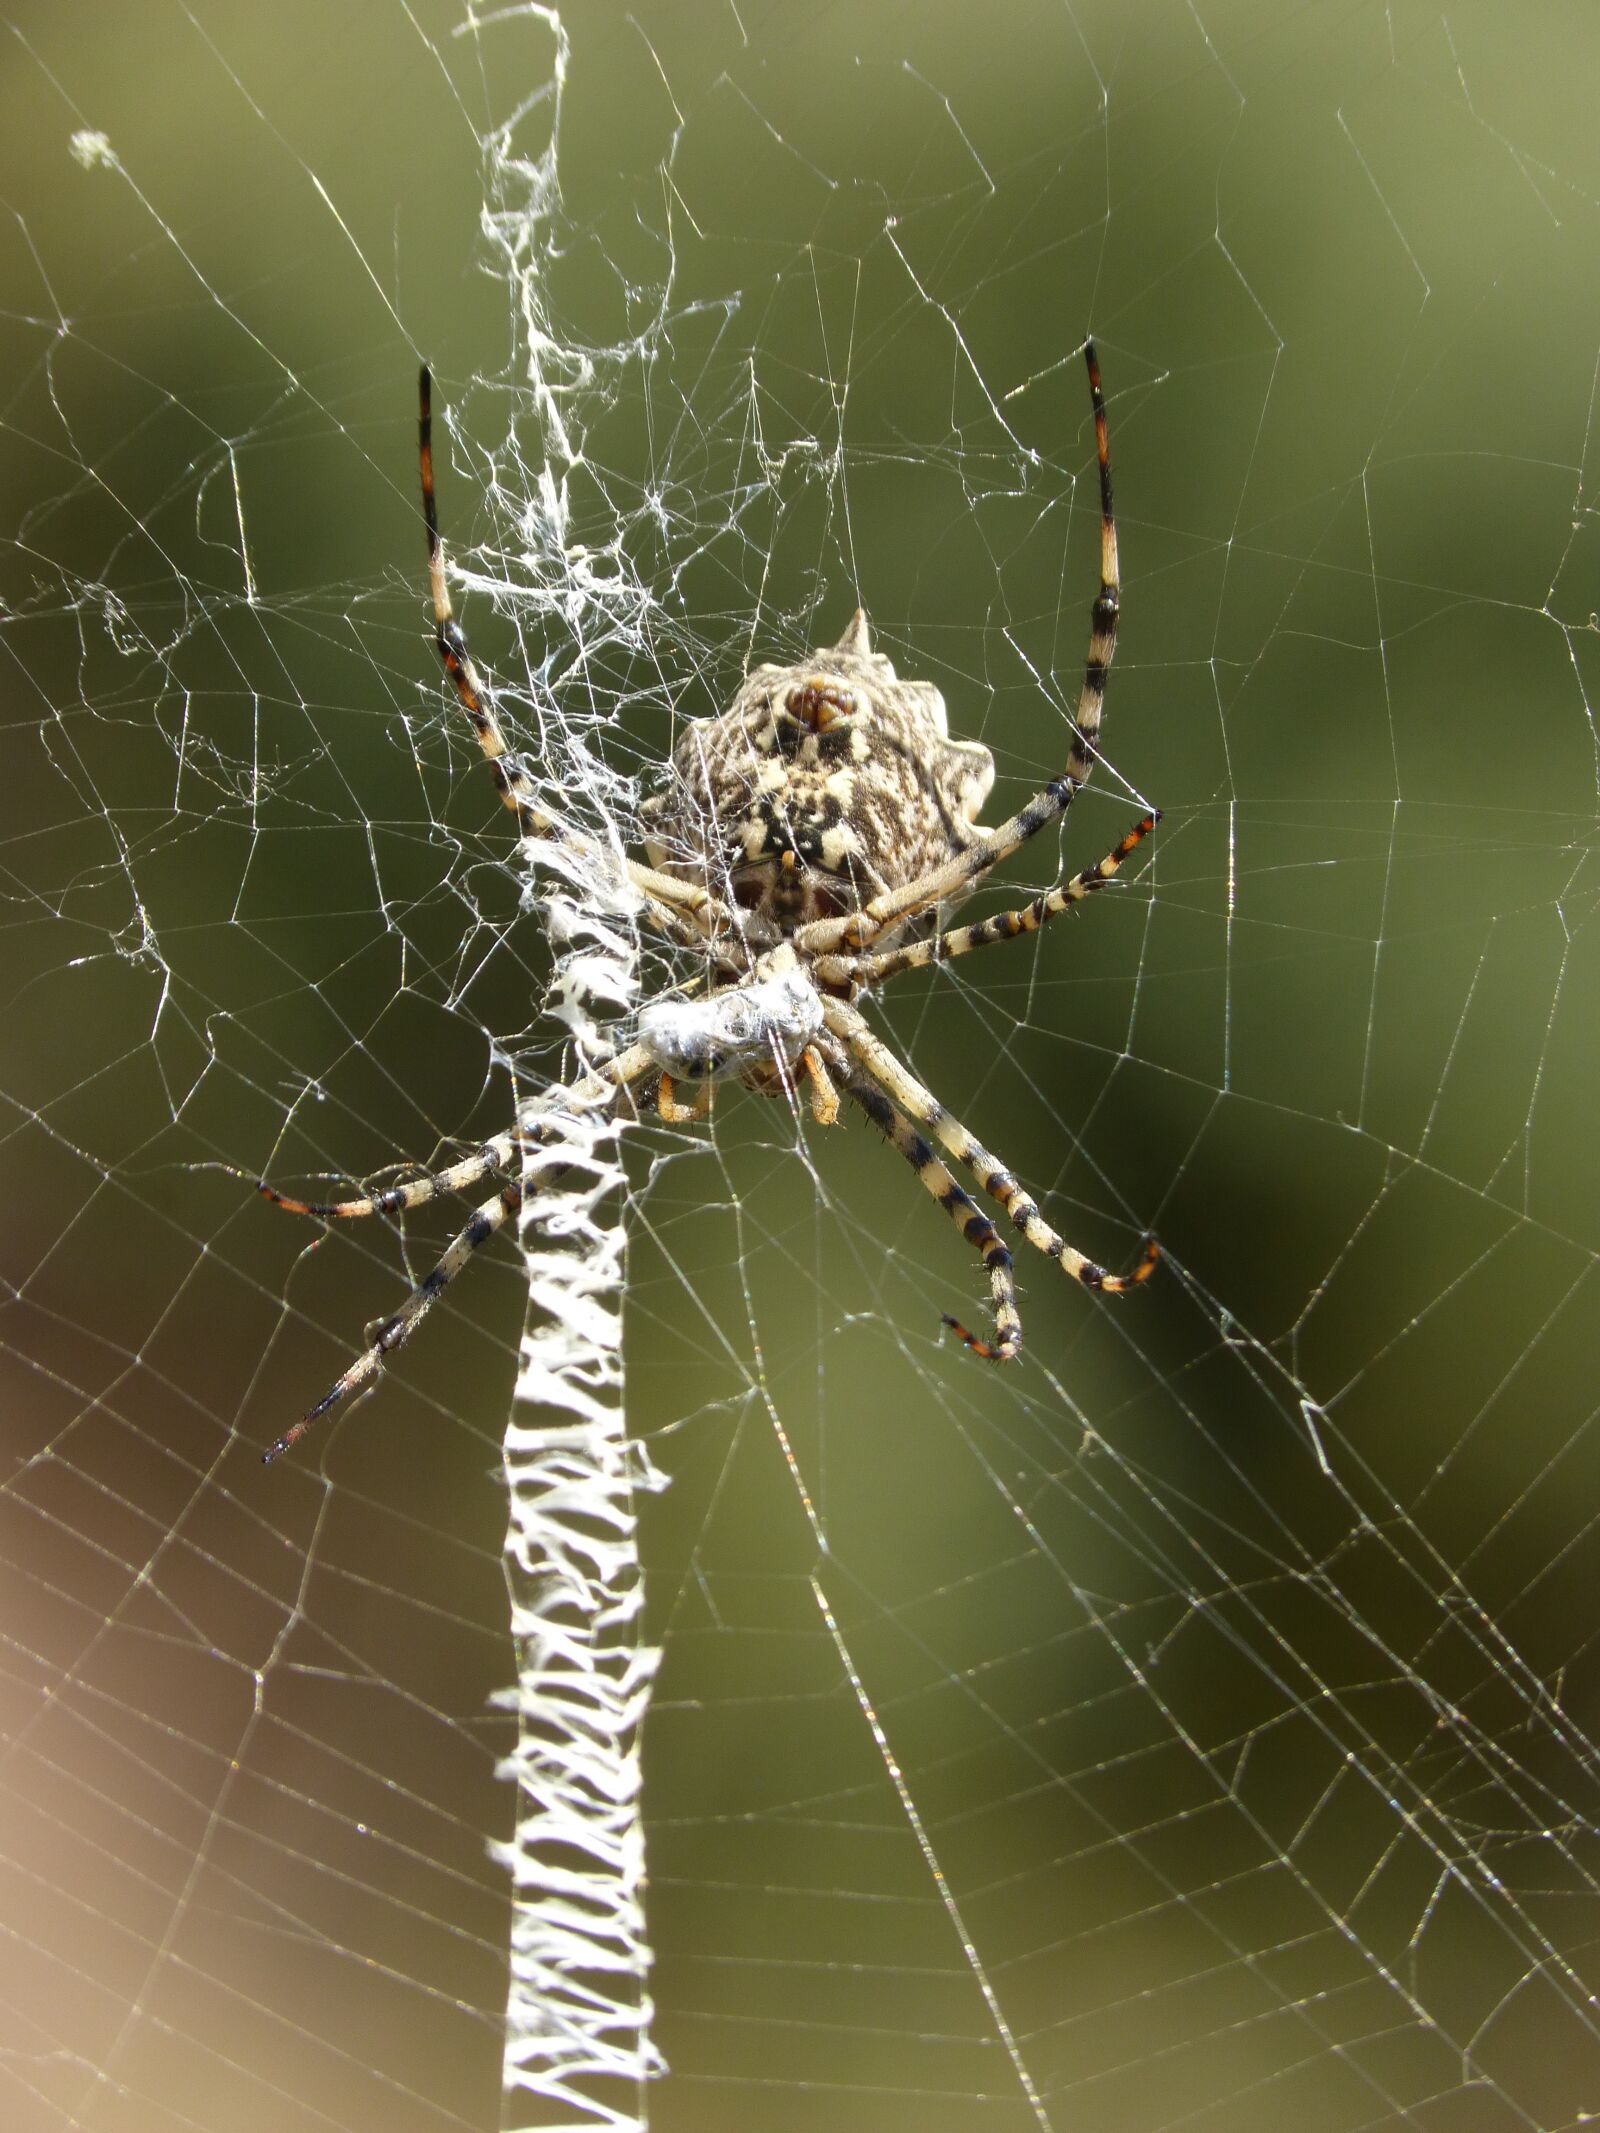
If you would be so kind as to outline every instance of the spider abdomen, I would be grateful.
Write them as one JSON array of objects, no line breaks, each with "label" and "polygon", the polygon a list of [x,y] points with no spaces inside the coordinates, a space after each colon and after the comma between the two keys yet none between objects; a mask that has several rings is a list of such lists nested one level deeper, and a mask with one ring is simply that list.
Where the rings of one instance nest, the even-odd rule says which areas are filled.
[{"label": "spider abdomen", "polygon": [[950,739],[943,696],[931,683],[899,680],[890,660],[873,650],[866,615],[858,608],[839,642],[790,667],[758,666],[749,673],[726,712],[690,723],[673,751],[668,783],[643,809],[649,864],[671,877],[693,881],[765,922],[763,930],[778,940],[817,920],[843,916],[884,891],[905,885],[970,847],[977,836],[976,820],[994,780],[993,758],[983,744]]}]

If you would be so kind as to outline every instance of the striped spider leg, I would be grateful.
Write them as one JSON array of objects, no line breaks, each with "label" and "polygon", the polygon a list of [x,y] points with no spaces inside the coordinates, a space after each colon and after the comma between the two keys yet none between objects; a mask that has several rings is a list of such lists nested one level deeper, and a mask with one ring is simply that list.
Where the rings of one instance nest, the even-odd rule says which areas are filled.
[{"label": "striped spider leg", "polygon": [[1103,887],[1161,819],[1160,810],[1151,810],[1098,862],[1020,907],[877,954],[821,954],[812,967],[824,985],[865,988],[908,970],[940,964],[991,944],[1041,930],[1047,923]]},{"label": "striped spider leg", "polygon": [[[1123,1294],[1147,1282],[1160,1258],[1156,1239],[1148,1236],[1131,1273],[1114,1275],[1071,1245],[1044,1222],[1037,1203],[1010,1172],[911,1074],[847,998],[825,997],[822,1009],[825,1026],[851,1057],[846,1090],[917,1172],[924,1185],[979,1252],[991,1280],[996,1336],[993,1343],[974,1334],[949,1313],[943,1319],[969,1349],[986,1360],[1011,1361],[1020,1351],[1022,1334],[1010,1254],[989,1222],[908,1119],[927,1128],[1007,1214],[1029,1244],[1057,1263],[1070,1278],[1100,1293]],[[1037,930],[1108,884],[1160,819],[1157,810],[1143,816],[1100,861],[1021,907],[875,955],[822,955],[812,968],[824,985],[852,992],[910,969],[936,964]]]},{"label": "striped spider leg", "polygon": [[1154,1271],[1160,1253],[1154,1238],[1148,1238],[1131,1273],[1114,1275],[1075,1248],[1045,1223],[1037,1203],[1016,1178],[910,1071],[872,1031],[859,1011],[843,1000],[828,999],[823,1009],[826,1026],[848,1052],[853,1068],[845,1084],[852,1097],[884,1131],[981,1255],[990,1275],[995,1304],[996,1340],[984,1341],[946,1313],[944,1321],[974,1353],[988,1360],[1009,1361],[1020,1352],[1022,1331],[1015,1300],[1011,1257],[986,1219],[907,1119],[928,1129],[1003,1210],[1030,1245],[1057,1264],[1073,1281],[1101,1293],[1120,1294],[1142,1285]]},{"label": "striped spider leg", "polygon": [[[501,1190],[478,1208],[435,1265],[396,1313],[365,1328],[368,1346],[317,1402],[261,1455],[263,1465],[290,1451],[324,1413],[375,1378],[387,1355],[402,1346],[439,1295],[469,1261],[474,1252],[516,1215],[522,1205],[523,1189],[517,1181],[508,1181]],[[267,1191],[266,1196],[289,1211],[340,1215],[374,1210],[369,1202],[353,1201],[320,1209]]]},{"label": "striped spider leg", "polygon": [[851,913],[814,922],[794,935],[799,953],[809,957],[858,952],[889,931],[900,929],[923,913],[970,893],[991,870],[1065,813],[1077,791],[1089,778],[1096,756],[1108,671],[1114,656],[1120,604],[1120,573],[1113,507],[1106,408],[1094,341],[1085,341],[1085,357],[1092,398],[1100,495],[1100,582],[1092,608],[1090,643],[1066,761],[1061,772],[1002,825],[985,831],[951,857],[901,885],[884,890]]},{"label": "striped spider leg", "polygon": [[990,1279],[996,1338],[993,1344],[970,1334],[954,1317],[944,1313],[943,1319],[974,1352],[989,1360],[1011,1360],[1021,1351],[1022,1325],[1017,1303],[1012,1254],[1000,1238],[992,1222],[954,1178],[929,1145],[902,1116],[873,1080],[858,1072],[845,1080],[847,1094],[908,1162],[927,1191],[944,1208],[961,1234],[978,1251]]},{"label": "striped spider leg", "polygon": [[[374,1379],[386,1357],[404,1344],[439,1296],[481,1247],[518,1213],[525,1197],[521,1182],[512,1179],[478,1207],[429,1272],[393,1314],[366,1327],[366,1348],[318,1401],[263,1454],[264,1465],[292,1449],[321,1416]],[[490,1140],[459,1162],[378,1193],[335,1202],[312,1202],[290,1197],[259,1181],[257,1191],[270,1202],[290,1213],[325,1219],[357,1219],[415,1209],[447,1193],[467,1192],[491,1175],[504,1172],[520,1151],[552,1145],[560,1136],[548,1121],[533,1118]],[[658,1067],[653,1055],[637,1044],[594,1072],[568,1096],[574,1106],[586,1097],[615,1100]],[[570,1165],[554,1164],[543,1182],[553,1184],[568,1173]]]}]

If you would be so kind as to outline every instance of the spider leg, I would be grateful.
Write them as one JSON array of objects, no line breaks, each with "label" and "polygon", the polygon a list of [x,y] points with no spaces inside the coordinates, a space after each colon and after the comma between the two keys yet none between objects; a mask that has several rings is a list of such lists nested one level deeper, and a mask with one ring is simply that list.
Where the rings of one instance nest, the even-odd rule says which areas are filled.
[{"label": "spider leg", "polygon": [[[547,1146],[559,1136],[553,1124],[535,1119],[494,1137],[459,1162],[377,1193],[329,1203],[311,1202],[282,1193],[263,1181],[256,1181],[256,1191],[274,1205],[291,1214],[327,1219],[356,1219],[412,1210],[445,1194],[469,1191],[489,1175],[506,1170],[519,1149]],[[596,1079],[619,1090],[646,1072],[653,1062],[642,1047],[634,1046],[601,1069]],[[565,1166],[549,1174],[552,1181],[565,1174]]]},{"label": "spider leg", "polygon": [[257,1193],[288,1213],[328,1219],[353,1219],[412,1210],[443,1194],[469,1190],[490,1174],[506,1169],[519,1145],[542,1145],[550,1135],[537,1126],[527,1131],[514,1130],[497,1136],[457,1163],[381,1192],[332,1203],[309,1202],[286,1195],[260,1180],[256,1185]]},{"label": "spider leg", "polygon": [[794,946],[803,957],[859,948],[922,911],[968,891],[985,874],[1063,814],[1092,771],[1109,667],[1114,655],[1120,600],[1120,577],[1112,498],[1105,405],[1095,344],[1087,340],[1085,352],[1094,415],[1101,508],[1100,584],[1092,607],[1089,648],[1067,756],[1062,772],[1004,824],[981,833],[964,851],[907,884],[879,894],[854,914],[814,922],[795,933]]},{"label": "spider leg", "polygon": [[839,1095],[820,1050],[816,1045],[809,1045],[801,1052],[800,1063],[809,1085],[812,1113],[818,1124],[826,1127],[837,1123],[839,1111]]},{"label": "spider leg", "polygon": [[514,1180],[479,1207],[433,1268],[393,1315],[368,1327],[369,1346],[312,1407],[262,1455],[264,1465],[289,1451],[322,1415],[377,1375],[387,1354],[402,1346],[436,1299],[477,1250],[515,1215],[523,1202],[523,1187]]},{"label": "spider leg", "polygon": [[[675,904],[666,903],[658,896],[641,889],[638,877],[650,871],[635,866],[631,860],[624,863],[634,886],[643,897],[642,914],[655,930],[681,946],[704,950],[710,942],[710,936]],[[744,961],[722,956],[726,967],[737,970],[744,967]],[[709,903],[704,909],[710,923],[714,923],[718,906]],[[569,835],[563,841],[570,844],[578,841]]]},{"label": "spider leg", "polygon": [[1161,818],[1158,810],[1146,814],[1106,856],[1068,881],[1034,898],[1029,904],[879,955],[821,957],[814,970],[823,984],[871,985],[910,969],[942,963],[988,945],[1039,930],[1051,919],[1106,885]]},{"label": "spider leg", "polygon": [[998,1203],[1034,1248],[1055,1261],[1070,1278],[1091,1289],[1118,1294],[1145,1283],[1155,1269],[1160,1251],[1153,1237],[1146,1240],[1140,1259],[1129,1274],[1114,1275],[1069,1244],[1043,1221],[1037,1204],[1016,1179],[912,1074],[874,1034],[857,1010],[840,1001],[824,1002],[826,1024],[847,1046],[854,1057],[909,1116],[930,1129],[947,1150],[976,1177],[980,1187]]},{"label": "spider leg", "polygon": [[[264,1465],[292,1449],[321,1415],[376,1376],[385,1356],[402,1345],[435,1300],[481,1245],[498,1232],[521,1208],[525,1192],[521,1181],[511,1181],[479,1208],[395,1314],[368,1327],[368,1347],[313,1407],[263,1454]],[[411,1209],[447,1191],[464,1190],[494,1170],[504,1168],[518,1148],[549,1146],[557,1137],[553,1123],[533,1119],[482,1145],[474,1154],[440,1172],[402,1184],[383,1193],[336,1203],[313,1203],[294,1200],[261,1183],[256,1189],[270,1200],[292,1212],[344,1219]],[[582,1078],[567,1092],[569,1100],[586,1097],[614,1101],[655,1065],[645,1047],[635,1044]],[[542,1175],[540,1185],[556,1181],[572,1166],[562,1164]]]},{"label": "spider leg", "polygon": [[658,1114],[665,1123],[683,1124],[701,1121],[710,1114],[713,1084],[705,1080],[699,1084],[694,1101],[686,1106],[675,1098],[672,1077],[664,1071],[660,1074],[655,1101]]},{"label": "spider leg", "polygon": [[[432,454],[431,371],[424,365],[419,380],[419,463],[436,647],[445,673],[469,720],[505,806],[516,815],[522,838],[533,842],[552,841],[589,854],[591,842],[559,823],[539,806],[534,785],[514,752],[508,746],[494,710],[492,693],[474,664],[464,629],[453,613],[437,513]],[[630,881],[645,899],[647,913],[660,930],[681,941],[700,942],[708,929],[739,931],[733,913],[707,890],[625,859],[623,865]]]},{"label": "spider leg", "polygon": [[979,1253],[990,1278],[996,1336],[992,1343],[972,1334],[946,1313],[943,1319],[972,1351],[987,1360],[1008,1361],[1019,1353],[1022,1340],[1021,1320],[1017,1308],[1012,1256],[989,1219],[952,1176],[930,1147],[871,1080],[854,1074],[845,1082],[846,1091],[911,1166],[928,1192],[944,1208],[959,1231]]}]

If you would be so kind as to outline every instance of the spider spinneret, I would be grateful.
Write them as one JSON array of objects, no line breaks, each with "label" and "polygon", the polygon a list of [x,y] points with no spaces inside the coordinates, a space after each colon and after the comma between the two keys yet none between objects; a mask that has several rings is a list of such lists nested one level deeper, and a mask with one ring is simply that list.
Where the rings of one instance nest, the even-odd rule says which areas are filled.
[{"label": "spider spinneret", "polygon": [[[989,1278],[995,1337],[986,1340],[945,1316],[966,1347],[989,1361],[1013,1360],[1023,1340],[1011,1251],[924,1135],[930,1134],[1033,1246],[1084,1287],[1117,1294],[1145,1282],[1159,1257],[1152,1237],[1129,1273],[1114,1276],[1056,1234],[1017,1180],[878,1038],[855,1002],[888,978],[1039,929],[1110,882],[1160,817],[1148,811],[1103,858],[1020,907],[953,929],[945,921],[994,869],[1062,815],[1092,771],[1121,598],[1104,401],[1094,343],[1085,343],[1101,494],[1100,573],[1084,675],[1063,770],[1001,825],[977,820],[995,779],[988,748],[950,736],[944,698],[931,682],[899,679],[858,606],[838,642],[789,667],[753,667],[723,713],[690,722],[673,750],[665,787],[640,810],[646,863],[623,862],[642,920],[700,964],[694,983],[639,1010],[634,1042],[561,1091],[572,1105],[647,1101],[669,1122],[704,1117],[718,1080],[794,1101],[803,1082],[818,1123],[835,1124],[843,1094],[879,1128],[980,1256]],[[505,738],[450,601],[432,477],[430,373],[421,372],[419,447],[435,643],[444,669],[524,840],[587,848],[583,835],[550,816]],[[366,1351],[263,1457],[289,1450],[323,1412],[371,1381],[468,1258],[522,1208],[522,1186],[510,1182],[481,1205],[435,1267],[391,1317],[368,1328]],[[524,1105],[513,1127],[449,1167],[372,1195],[326,1204],[290,1198],[261,1183],[260,1193],[288,1211],[338,1220],[410,1210],[446,1192],[466,1192],[551,1139],[548,1097]],[[696,1088],[692,1105],[677,1101],[676,1083]]]}]

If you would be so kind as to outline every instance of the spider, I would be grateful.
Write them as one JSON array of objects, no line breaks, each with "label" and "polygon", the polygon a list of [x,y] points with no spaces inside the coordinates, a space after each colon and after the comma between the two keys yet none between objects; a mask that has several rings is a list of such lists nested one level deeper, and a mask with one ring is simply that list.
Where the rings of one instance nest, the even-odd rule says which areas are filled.
[{"label": "spider", "polygon": [[[943,1319],[974,1355],[998,1363],[1017,1357],[1022,1340],[1011,1251],[923,1134],[930,1134],[1034,1247],[1085,1288],[1120,1294],[1148,1280],[1159,1254],[1151,1237],[1130,1273],[1110,1274],[1052,1230],[1019,1182],[873,1032],[855,1003],[865,991],[900,974],[1036,931],[1110,882],[1160,818],[1147,812],[1103,858],[1020,907],[950,930],[943,919],[1002,862],[1064,814],[1092,770],[1119,610],[1119,575],[1103,390],[1093,341],[1085,343],[1099,470],[1102,552],[1084,677],[1064,769],[1000,826],[977,821],[995,776],[988,748],[949,736],[945,701],[932,683],[899,679],[857,607],[838,642],[789,667],[754,667],[721,715],[691,721],[673,751],[664,789],[643,806],[645,862],[623,862],[644,921],[700,964],[697,982],[640,1010],[634,1040],[562,1092],[568,1102],[650,1104],[669,1123],[704,1117],[719,1080],[794,1101],[803,1087],[818,1123],[835,1124],[843,1095],[879,1128],[983,1261],[992,1295],[993,1338]],[[523,840],[587,849],[585,838],[541,809],[532,777],[506,742],[450,600],[432,476],[430,372],[420,377],[419,457],[434,634],[440,660]],[[367,1327],[367,1349],[264,1456],[268,1462],[292,1447],[320,1416],[373,1378],[475,1251],[518,1213],[523,1187],[512,1180],[484,1202],[396,1313]],[[292,1213],[342,1220],[411,1210],[445,1193],[466,1192],[554,1137],[535,1098],[511,1127],[454,1164],[379,1192],[334,1203],[306,1202],[259,1183],[265,1198]]]}]

